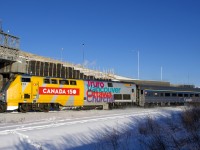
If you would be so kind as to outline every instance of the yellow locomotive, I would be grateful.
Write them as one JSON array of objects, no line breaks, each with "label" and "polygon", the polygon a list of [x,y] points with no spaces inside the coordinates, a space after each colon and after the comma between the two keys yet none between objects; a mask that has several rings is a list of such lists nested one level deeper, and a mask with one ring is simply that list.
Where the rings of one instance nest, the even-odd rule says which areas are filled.
[{"label": "yellow locomotive", "polygon": [[115,82],[106,81],[84,80],[69,79],[45,77],[36,76],[20,75],[16,75],[10,79],[2,89],[0,96],[0,112],[4,112],[8,110],[18,110],[21,112],[33,111],[37,110],[47,112],[52,109],[55,110],[59,110],[60,105],[64,107],[67,106],[73,107],[82,106],[103,106],[105,110],[110,104],[125,103],[132,103],[136,102],[136,93],[135,95],[136,88],[136,84],[131,84]]}]

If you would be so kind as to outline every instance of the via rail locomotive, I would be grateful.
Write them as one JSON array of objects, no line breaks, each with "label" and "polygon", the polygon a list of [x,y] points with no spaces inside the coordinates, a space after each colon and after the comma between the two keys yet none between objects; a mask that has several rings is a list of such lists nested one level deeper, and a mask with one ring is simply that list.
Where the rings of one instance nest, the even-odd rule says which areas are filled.
[{"label": "via rail locomotive", "polygon": [[2,89],[0,96],[0,112],[4,112],[7,110],[18,110],[21,112],[25,112],[33,110],[37,110],[47,112],[51,109],[58,110],[60,106],[68,106],[72,107],[85,106],[103,106],[106,110],[110,104],[114,104],[125,103],[127,104],[136,102],[136,95],[135,93],[136,89],[136,85],[132,83],[109,82],[105,81],[83,80],[70,79],[56,78],[45,77],[35,76],[19,75],[15,75],[15,77],[9,81],[7,83]]},{"label": "via rail locomotive", "polygon": [[4,85],[0,93],[0,113],[4,112],[8,110],[17,110],[21,112],[36,111],[40,111],[47,112],[50,110],[58,110],[62,107],[80,107],[84,108],[89,107],[103,107],[103,109],[107,109],[118,106],[131,105],[135,104],[139,106],[160,105],[182,105],[186,103],[200,103],[200,88],[178,86],[166,86],[156,85],[158,86],[148,85],[136,84],[132,82],[122,82],[106,81],[94,80],[70,79],[47,77],[36,76],[20,75],[15,75]]}]

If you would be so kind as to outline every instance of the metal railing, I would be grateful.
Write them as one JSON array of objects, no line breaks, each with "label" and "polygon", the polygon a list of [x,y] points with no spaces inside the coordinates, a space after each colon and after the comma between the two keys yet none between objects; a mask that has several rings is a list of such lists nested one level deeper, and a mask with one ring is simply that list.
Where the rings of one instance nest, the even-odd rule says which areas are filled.
[{"label": "metal railing", "polygon": [[14,49],[19,50],[20,42],[20,38],[17,37],[3,32],[1,30],[0,32],[0,45],[3,47]]}]

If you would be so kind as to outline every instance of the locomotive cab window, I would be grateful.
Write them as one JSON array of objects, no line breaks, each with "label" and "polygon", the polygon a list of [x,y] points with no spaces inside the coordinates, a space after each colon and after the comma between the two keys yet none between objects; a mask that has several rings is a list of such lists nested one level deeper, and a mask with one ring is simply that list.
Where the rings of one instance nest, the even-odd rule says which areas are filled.
[{"label": "locomotive cab window", "polygon": [[113,87],[113,84],[112,83],[108,83],[108,87]]},{"label": "locomotive cab window", "polygon": [[31,79],[29,78],[21,78],[21,82],[31,82]]},{"label": "locomotive cab window", "polygon": [[77,85],[76,81],[74,80],[70,80],[70,85]]},{"label": "locomotive cab window", "polygon": [[57,80],[55,79],[51,79],[51,83],[53,84],[57,84]]},{"label": "locomotive cab window", "polygon": [[69,81],[67,80],[59,80],[59,84],[64,85],[69,85]]},{"label": "locomotive cab window", "polygon": [[50,79],[44,79],[44,83],[46,84],[50,84]]}]

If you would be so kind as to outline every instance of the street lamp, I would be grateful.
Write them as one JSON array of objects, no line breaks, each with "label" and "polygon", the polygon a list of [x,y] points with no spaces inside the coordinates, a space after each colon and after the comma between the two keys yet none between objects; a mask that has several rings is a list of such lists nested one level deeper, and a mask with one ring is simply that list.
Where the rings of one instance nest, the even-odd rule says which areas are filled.
[{"label": "street lamp", "polygon": [[83,68],[84,66],[85,60],[84,47],[86,45],[82,44],[83,57]]},{"label": "street lamp", "polygon": [[161,80],[162,82],[163,71],[163,67],[161,65]]},{"label": "street lamp", "polygon": [[138,80],[139,78],[139,50],[137,51],[138,55]]},{"label": "street lamp", "polygon": [[63,48],[61,48],[61,60],[62,62],[62,58]]},{"label": "street lamp", "polygon": [[[139,70],[140,72],[139,63],[139,49],[137,52],[137,66],[138,78],[138,80],[140,75]],[[135,52],[137,51],[133,51],[131,52]]]}]

